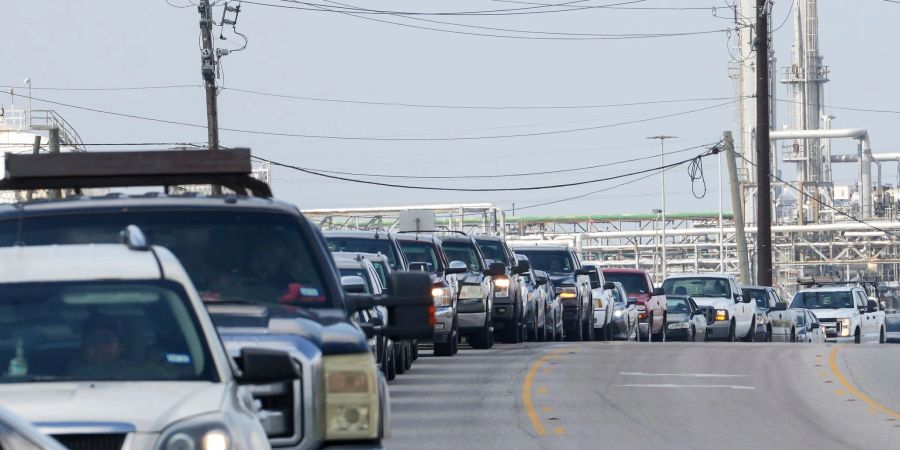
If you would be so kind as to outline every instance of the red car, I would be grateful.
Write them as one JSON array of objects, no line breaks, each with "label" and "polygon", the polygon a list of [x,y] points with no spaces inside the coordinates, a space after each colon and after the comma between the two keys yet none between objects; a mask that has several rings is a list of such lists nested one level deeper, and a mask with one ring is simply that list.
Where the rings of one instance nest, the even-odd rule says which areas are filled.
[{"label": "red car", "polygon": [[602,272],[606,280],[610,282],[621,282],[629,297],[629,302],[635,301],[638,306],[641,333],[652,333],[652,339],[661,341],[665,339],[667,312],[665,292],[660,288],[654,288],[652,280],[646,271],[637,269],[617,268],[603,268]]}]

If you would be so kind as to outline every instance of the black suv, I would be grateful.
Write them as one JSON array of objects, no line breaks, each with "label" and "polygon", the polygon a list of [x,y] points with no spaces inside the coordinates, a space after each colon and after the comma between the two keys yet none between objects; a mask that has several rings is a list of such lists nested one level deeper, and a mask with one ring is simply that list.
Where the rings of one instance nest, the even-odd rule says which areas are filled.
[{"label": "black suv", "polygon": [[494,289],[491,269],[487,264],[478,246],[470,236],[463,234],[446,234],[441,236],[443,249],[452,267],[466,268],[466,272],[456,275],[459,283],[457,317],[460,336],[465,337],[471,346],[476,349],[485,349],[493,347],[493,337],[492,308]]},{"label": "black suv", "polygon": [[[179,258],[202,296],[230,355],[237,356],[243,348],[268,348],[287,351],[300,367],[301,378],[293,382],[249,387],[260,408],[260,415],[273,447],[295,449],[348,444],[380,447],[389,410],[386,382],[376,368],[366,340],[375,330],[359,326],[349,319],[358,311],[378,304],[388,307],[392,322],[381,331],[394,338],[418,338],[429,333],[430,282],[420,274],[394,274],[395,297],[376,298],[370,295],[346,295],[321,232],[302,216],[297,207],[270,199],[268,186],[250,177],[250,150],[201,152],[126,152],[6,155],[7,178],[0,180],[0,190],[75,189],[76,195],[62,200],[41,200],[0,206],[0,246],[120,242],[120,231],[129,225],[140,226],[150,244],[165,246]],[[179,186],[199,184],[221,185],[246,195],[207,196],[190,193],[183,195],[150,194],[133,196],[114,194],[91,198],[76,194],[82,188],[130,186]],[[352,395],[346,390],[331,390],[324,380],[342,376],[365,376]]]},{"label": "black suv", "polygon": [[593,340],[594,324],[593,304],[589,270],[582,267],[578,258],[573,249],[562,246],[532,246],[524,247],[516,246],[514,250],[516,254],[526,255],[534,268],[547,272],[550,276],[555,289],[555,295],[559,298],[563,308],[563,316],[565,331],[565,336],[571,340]]},{"label": "black suv", "polygon": [[502,238],[494,236],[480,235],[473,236],[489,266],[493,263],[501,263],[504,267],[504,273],[494,275],[494,293],[492,317],[495,328],[501,330],[503,343],[519,343],[524,341],[526,336],[525,311],[525,302],[527,298],[527,288],[521,275],[529,271],[530,266],[528,261],[518,261],[514,253]]}]

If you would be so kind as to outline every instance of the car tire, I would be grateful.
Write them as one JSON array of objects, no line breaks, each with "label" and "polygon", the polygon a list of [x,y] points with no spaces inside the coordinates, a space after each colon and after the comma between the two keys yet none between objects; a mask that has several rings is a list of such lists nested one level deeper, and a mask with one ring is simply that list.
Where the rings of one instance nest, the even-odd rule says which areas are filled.
[{"label": "car tire", "polygon": [[792,343],[797,343],[796,328],[792,328],[791,330],[790,337],[790,342]]},{"label": "car tire", "polygon": [[736,342],[736,323],[732,320],[730,323],[729,329],[729,333],[727,338],[727,342]]},{"label": "car tire", "polygon": [[[666,342],[667,334],[667,316],[664,312],[664,314],[662,322],[659,333],[656,334],[656,340],[659,342]],[[649,323],[652,325],[652,322]]]},{"label": "car tire", "polygon": [[585,340],[591,341],[595,340],[595,335],[594,322],[593,324],[594,319],[592,311],[586,316],[582,318],[586,319],[584,323],[585,332],[586,336],[585,335]]},{"label": "car tire", "polygon": [[691,342],[696,342],[696,328],[692,325],[690,329],[690,339],[687,339]]},{"label": "car tire", "polygon": [[493,341],[493,338],[489,320],[483,327],[482,329],[467,338],[470,345],[475,349],[486,349],[490,348]]},{"label": "car tire", "polygon": [[393,343],[389,346],[386,345],[385,353],[385,358],[383,365],[384,370],[385,368],[385,376],[388,381],[393,381],[396,377],[396,365],[395,361],[393,347]]},{"label": "car tire", "polygon": [[767,326],[766,329],[766,335],[764,341],[767,342],[773,342],[773,332],[771,326]]},{"label": "car tire", "polygon": [[750,329],[747,334],[743,340],[746,342],[756,342],[756,320],[755,317],[751,323]]},{"label": "car tire", "polygon": [[879,344],[885,344],[886,342],[886,330],[884,326],[882,326],[880,331]]},{"label": "car tire", "polygon": [[529,342],[533,342],[537,341],[537,328],[536,313],[533,309],[532,315],[531,322],[530,326],[526,324],[526,340]]},{"label": "car tire", "polygon": [[395,370],[396,374],[400,375],[406,372],[406,358],[405,345],[401,342],[394,342],[394,362]]},{"label": "car tire", "polygon": [[582,319],[579,313],[579,317],[576,320],[572,325],[571,328],[573,332],[572,336],[570,336],[568,340],[573,341],[582,341],[584,337],[584,328],[582,325]]},{"label": "car tire", "polygon": [[405,369],[406,371],[410,370],[413,364],[414,358],[415,360],[414,353],[414,348],[415,344],[411,341],[405,341],[405,345],[404,348],[406,353],[406,357],[405,361],[406,365]]},{"label": "car tire", "polygon": [[855,331],[854,336],[854,343],[857,344],[861,344],[861,332],[859,328],[858,327]]}]

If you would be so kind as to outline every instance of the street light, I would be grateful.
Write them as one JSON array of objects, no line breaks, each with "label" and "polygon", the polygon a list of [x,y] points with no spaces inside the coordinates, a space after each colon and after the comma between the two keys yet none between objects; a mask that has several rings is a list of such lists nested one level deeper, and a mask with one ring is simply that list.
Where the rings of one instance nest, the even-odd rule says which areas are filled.
[{"label": "street light", "polygon": [[661,279],[665,279],[667,275],[666,258],[666,198],[665,175],[664,142],[668,139],[674,139],[677,137],[661,134],[660,135],[647,137],[647,139],[655,139],[660,141],[661,149],[660,157],[661,165],[662,187],[661,191],[662,201],[661,215],[662,223],[662,240],[661,249],[662,253],[661,258]]}]

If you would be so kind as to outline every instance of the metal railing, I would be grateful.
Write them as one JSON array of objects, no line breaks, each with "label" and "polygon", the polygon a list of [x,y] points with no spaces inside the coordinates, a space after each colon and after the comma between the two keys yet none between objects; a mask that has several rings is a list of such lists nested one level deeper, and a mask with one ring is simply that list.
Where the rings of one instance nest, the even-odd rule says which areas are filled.
[{"label": "metal railing", "polygon": [[64,118],[53,110],[32,110],[30,120],[30,129],[35,130],[43,130],[58,129],[59,133],[60,145],[72,146],[76,151],[86,151],[82,138]]}]

